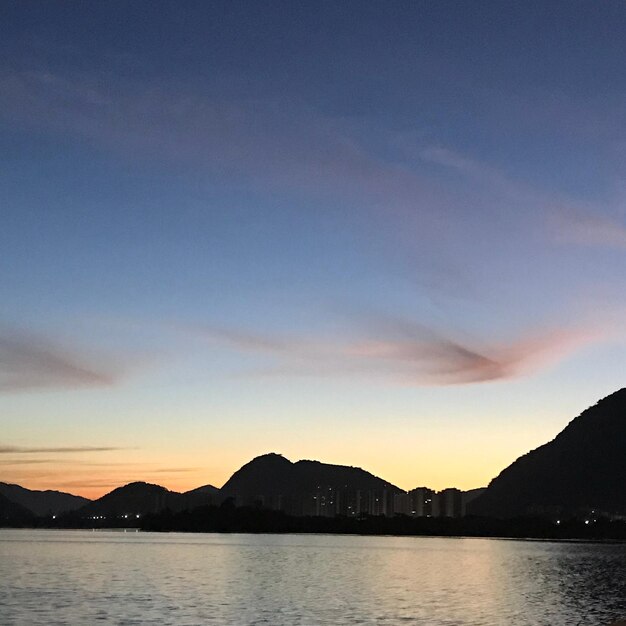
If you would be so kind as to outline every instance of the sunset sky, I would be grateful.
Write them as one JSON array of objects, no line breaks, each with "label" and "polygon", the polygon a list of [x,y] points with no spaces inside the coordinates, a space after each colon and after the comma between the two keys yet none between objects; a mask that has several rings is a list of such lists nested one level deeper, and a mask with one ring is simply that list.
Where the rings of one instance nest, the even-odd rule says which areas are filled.
[{"label": "sunset sky", "polygon": [[265,452],[359,466],[405,488],[481,487],[517,457],[552,438],[581,411],[626,382],[626,3],[587,1],[190,2],[33,2],[21,0],[0,5],[0,480],[94,497],[135,479],[183,490],[209,483],[220,486],[240,465]]}]

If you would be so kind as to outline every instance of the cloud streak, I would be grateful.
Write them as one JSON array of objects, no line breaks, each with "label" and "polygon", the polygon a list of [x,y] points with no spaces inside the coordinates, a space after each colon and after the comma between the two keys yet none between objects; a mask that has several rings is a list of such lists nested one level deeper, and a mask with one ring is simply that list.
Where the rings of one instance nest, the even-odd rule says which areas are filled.
[{"label": "cloud streak", "polygon": [[500,171],[485,164],[448,149],[439,147],[431,147],[421,151],[420,156],[423,160],[447,168],[484,186],[513,205],[523,206],[526,211],[534,211],[542,219],[538,222],[547,226],[553,240],[557,243],[579,245],[589,247],[626,248],[626,222],[623,217],[623,210],[615,210],[624,204],[617,201],[608,206],[586,205],[571,199],[539,192],[528,186],[505,175]]},{"label": "cloud streak", "polygon": [[120,380],[124,370],[102,358],[89,358],[84,354],[79,355],[69,349],[52,342],[43,337],[12,331],[0,331],[0,393],[16,392],[30,390],[83,388],[112,386]]},{"label": "cloud streak", "polygon": [[603,332],[590,329],[552,330],[527,335],[512,341],[497,343],[464,341],[437,332],[422,325],[400,320],[386,320],[374,326],[363,338],[352,340],[338,340],[273,337],[221,329],[208,330],[205,335],[214,342],[221,342],[238,351],[259,354],[266,362],[253,373],[258,375],[363,376],[382,378],[405,385],[426,386],[458,385],[511,379],[529,374],[558,361],[582,346],[605,337]]},{"label": "cloud streak", "polygon": [[243,179],[254,186],[289,193],[302,191],[353,203],[362,212],[367,207],[388,212],[396,211],[404,215],[419,211],[421,229],[426,218],[436,221],[437,212],[445,208],[448,194],[447,189],[413,171],[381,157],[359,139],[359,133],[347,119],[323,115],[305,103],[281,96],[227,98],[184,84],[174,83],[157,85],[120,79],[112,84],[95,76],[53,74],[49,72],[6,72],[0,73],[0,115],[11,122],[94,142],[101,147],[133,160],[138,158],[176,163],[217,174],[223,179]]},{"label": "cloud streak", "polygon": [[584,246],[596,246],[626,249],[626,222],[604,215],[595,214],[590,212],[570,211],[561,210],[552,213],[552,224],[557,242],[576,244]]},{"label": "cloud streak", "polygon": [[32,447],[24,446],[0,445],[0,454],[38,454],[42,453],[46,454],[53,453],[68,454],[90,452],[107,452],[127,449],[129,448],[117,447],[91,446],[57,447]]}]

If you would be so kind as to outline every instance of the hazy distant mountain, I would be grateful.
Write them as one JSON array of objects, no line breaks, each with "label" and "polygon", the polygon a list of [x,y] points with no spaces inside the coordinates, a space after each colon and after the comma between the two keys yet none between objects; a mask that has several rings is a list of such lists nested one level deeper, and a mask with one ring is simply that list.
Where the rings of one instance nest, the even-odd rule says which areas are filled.
[{"label": "hazy distant mountain", "polygon": [[314,492],[321,489],[342,489],[363,490],[384,489],[399,491],[402,490],[360,468],[322,463],[317,461],[304,460],[293,463],[281,455],[272,453],[257,457],[236,471],[220,490],[224,496],[237,496],[245,501],[261,494],[266,496],[293,495]]},{"label": "hazy distant mountain", "polygon": [[83,507],[78,511],[82,517],[91,516],[122,517],[128,515],[129,517],[158,512],[166,508],[178,511],[181,507],[181,494],[170,491],[161,486],[142,482],[135,482],[115,489],[107,494]]},{"label": "hazy distant mountain", "polygon": [[33,518],[32,512],[21,505],[10,500],[0,492],[0,525],[5,524],[14,524],[28,521]]},{"label": "hazy distant mountain", "polygon": [[492,481],[485,492],[468,505],[468,512],[475,514],[505,517],[529,513],[539,514],[595,510],[617,513],[626,513],[626,387],[603,399],[577,417],[553,440],[519,458]]},{"label": "hazy distant mountain", "polygon": [[205,485],[180,494],[181,508],[193,509],[193,508],[204,505],[220,504],[222,500],[220,489],[211,485]]},{"label": "hazy distant mountain", "polygon": [[192,509],[199,506],[209,504],[218,504],[222,501],[219,497],[220,490],[211,485],[202,486],[184,493],[175,492],[158,485],[142,482],[134,482],[118,488],[81,508],[79,512],[82,517],[97,516],[102,516],[118,518],[126,515],[130,518],[149,513],[155,513],[167,508],[173,511],[179,511],[185,509]]},{"label": "hazy distant mountain", "polygon": [[182,495],[193,495],[197,494],[216,495],[220,494],[220,489],[212,485],[208,484],[208,485],[201,486],[183,493]]},{"label": "hazy distant mountain", "polygon": [[15,484],[4,483],[0,482],[0,493],[11,501],[24,507],[39,516],[47,515],[58,514],[75,510],[90,502],[88,499],[67,493],[50,490],[41,491],[37,490],[31,490]]}]

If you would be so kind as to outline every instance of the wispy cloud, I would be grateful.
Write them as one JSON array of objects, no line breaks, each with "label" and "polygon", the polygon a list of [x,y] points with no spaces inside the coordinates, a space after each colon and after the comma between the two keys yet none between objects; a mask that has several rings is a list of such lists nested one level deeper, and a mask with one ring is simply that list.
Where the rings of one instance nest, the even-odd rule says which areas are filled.
[{"label": "wispy cloud", "polygon": [[[28,465],[62,464],[68,463],[68,461],[48,458],[15,458],[11,457],[7,459],[0,458],[0,465],[5,466]],[[0,454],[7,454],[4,453],[0,451]]]},{"label": "wispy cloud", "polygon": [[421,216],[435,217],[446,201],[447,191],[413,170],[407,169],[390,160],[385,160],[359,140],[359,135],[347,119],[325,116],[301,101],[275,96],[264,98],[235,98],[219,97],[190,85],[172,83],[155,85],[119,79],[113,84],[95,76],[53,74],[49,72],[4,72],[0,77],[0,115],[15,123],[92,141],[97,145],[133,160],[140,158],[178,163],[217,174],[223,179],[234,177],[254,185],[290,193],[296,190],[353,202],[363,211],[368,207],[392,211],[411,212],[419,209]]},{"label": "wispy cloud", "polygon": [[69,349],[40,336],[2,329],[0,333],[0,392],[14,392],[24,390],[80,388],[110,386],[118,382],[124,374],[123,368],[116,366],[109,360],[102,357],[97,358],[84,352],[79,355],[76,350]]},{"label": "wispy cloud", "polygon": [[431,146],[420,150],[419,155],[425,161],[430,162],[455,171],[475,181],[487,185],[507,196],[525,197],[530,194],[530,190],[518,182],[505,175],[496,168],[450,149],[439,146]]},{"label": "wispy cloud", "polygon": [[431,147],[421,150],[420,155],[422,159],[452,170],[486,187],[493,193],[516,205],[524,207],[526,214],[535,214],[538,223],[547,229],[553,241],[560,243],[581,245],[585,246],[626,248],[626,222],[622,211],[616,211],[615,202],[602,206],[586,205],[571,198],[534,189],[530,186],[507,176],[498,169],[449,149],[440,147]]},{"label": "wispy cloud", "polygon": [[56,489],[85,489],[94,488],[111,490],[133,481],[119,481],[108,479],[96,479],[74,480],[57,480],[49,483],[46,487],[52,487]]},{"label": "wispy cloud", "polygon": [[161,468],[152,470],[148,470],[144,473],[151,474],[174,473],[186,473],[199,471],[202,468],[194,467],[172,467],[170,468]]},{"label": "wispy cloud", "polygon": [[620,248],[626,248],[626,220],[601,214],[595,214],[590,211],[584,213],[577,210],[562,210],[552,212],[551,217],[552,230],[557,241],[564,243],[571,243],[586,246],[596,246]]},{"label": "wispy cloud", "polygon": [[208,329],[204,335],[213,341],[222,342],[239,351],[261,354],[267,362],[253,372],[257,375],[372,376],[407,385],[424,386],[452,385],[505,380],[532,373],[563,358],[581,346],[604,337],[603,331],[592,329],[555,330],[534,333],[506,342],[463,341],[418,324],[401,320],[383,320],[357,340],[339,340],[274,337],[222,329]]},{"label": "wispy cloud", "polygon": [[24,446],[0,445],[0,454],[38,454],[42,453],[46,454],[53,453],[68,454],[78,453],[107,452],[127,449],[128,448],[116,447],[90,446],[56,447],[32,447]]},{"label": "wispy cloud", "polygon": [[[103,489],[112,490],[130,483],[138,481],[144,481],[148,478],[150,473],[145,473],[140,477],[127,476],[122,479],[98,478],[60,480],[50,483],[54,488],[73,489]],[[150,480],[160,480],[157,476]],[[174,472],[177,470],[168,470]]]}]

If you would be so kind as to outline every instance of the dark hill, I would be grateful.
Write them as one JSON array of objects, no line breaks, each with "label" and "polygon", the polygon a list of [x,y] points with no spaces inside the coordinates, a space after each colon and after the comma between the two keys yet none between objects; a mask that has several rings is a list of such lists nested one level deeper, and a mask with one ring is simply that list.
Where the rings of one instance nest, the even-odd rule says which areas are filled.
[{"label": "dark hill", "polygon": [[167,508],[178,511],[181,507],[181,501],[182,495],[176,492],[172,492],[161,486],[142,482],[134,482],[115,489],[109,493],[81,508],[78,512],[82,517],[97,516],[103,516],[117,518],[126,516],[130,518],[148,513],[155,513]]},{"label": "dark hill", "polygon": [[386,488],[390,490],[401,491],[400,489],[360,468],[327,464],[316,461],[303,460],[293,463],[281,455],[272,453],[257,457],[236,471],[220,490],[224,496],[235,496],[245,501],[258,495],[272,496],[285,495],[299,495],[325,489],[369,490]]},{"label": "dark hill", "polygon": [[192,509],[199,506],[206,505],[212,505],[220,504],[222,500],[220,490],[212,485],[205,485],[188,491],[181,494],[180,499],[182,508]]},{"label": "dark hill", "polygon": [[207,495],[217,495],[220,493],[220,489],[212,485],[208,484],[208,485],[201,486],[183,493],[182,495],[209,494]]},{"label": "dark hill", "polygon": [[376,489],[386,489],[399,492],[403,490],[360,468],[348,466],[335,465],[309,460],[301,460],[294,464],[295,473],[301,485],[308,490],[327,487],[339,489],[357,489],[361,490]]},{"label": "dark hill", "polygon": [[87,499],[67,493],[50,490],[41,491],[28,489],[15,484],[4,483],[0,482],[0,494],[29,510],[37,516],[54,515],[75,510],[85,505],[91,501]]},{"label": "dark hill", "polygon": [[21,505],[10,500],[0,493],[0,526],[5,525],[19,525],[33,520],[33,513]]},{"label": "dark hill", "polygon": [[474,514],[507,517],[523,514],[547,514],[580,513],[594,509],[602,512],[626,514],[626,387],[601,400],[577,417],[552,441],[522,456],[493,479],[485,492],[468,505],[468,512]]},{"label": "dark hill", "polygon": [[293,464],[283,456],[272,453],[257,457],[244,465],[232,475],[230,479],[221,487],[221,492],[226,495],[238,495],[244,498],[252,497],[259,494],[273,495],[287,493],[291,493],[295,488],[293,472]]}]

